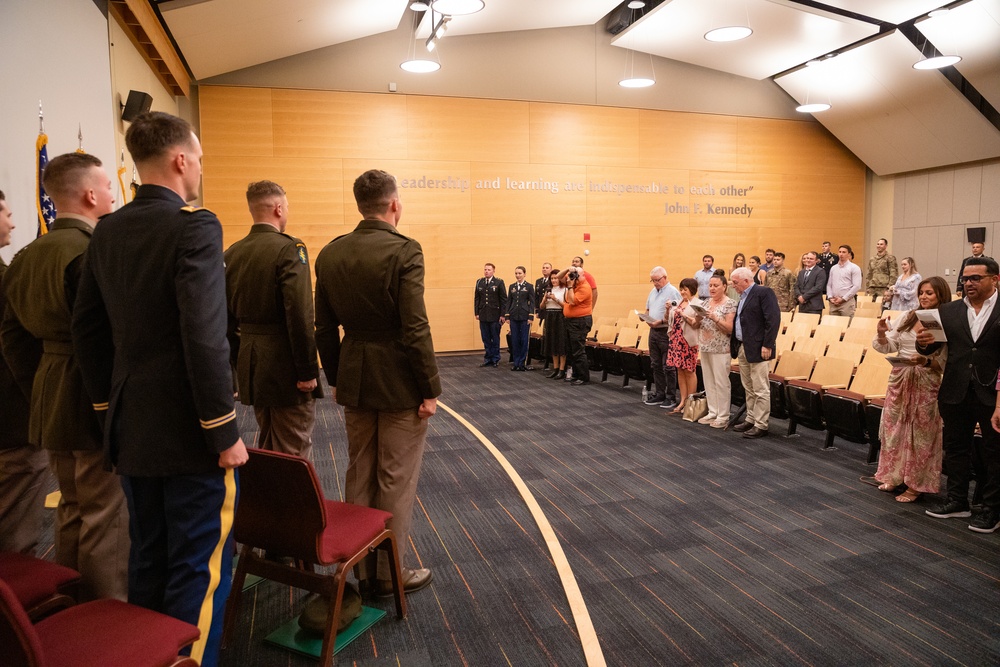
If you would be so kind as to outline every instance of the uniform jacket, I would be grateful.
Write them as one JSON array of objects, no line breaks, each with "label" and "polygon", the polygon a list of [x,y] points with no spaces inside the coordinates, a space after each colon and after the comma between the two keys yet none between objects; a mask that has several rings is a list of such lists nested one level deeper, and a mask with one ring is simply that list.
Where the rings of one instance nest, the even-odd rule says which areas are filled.
[{"label": "uniform jacket", "polygon": [[[365,219],[352,232],[331,241],[319,254],[316,261],[316,343],[327,379],[336,389],[336,401],[342,405],[380,411],[400,411],[418,407],[425,398],[435,398],[442,392],[424,300],[424,264],[420,243],[402,235],[392,225],[380,220]],[[342,341],[337,328],[342,326],[345,333]]]},{"label": "uniform jacket", "polygon": [[823,269],[828,276],[831,268],[839,262],[839,256],[835,253],[820,253],[817,258],[817,266]]},{"label": "uniform jacket", "polygon": [[300,404],[323,394],[320,386],[311,394],[298,391],[295,383],[318,378],[318,363],[315,342],[311,270],[305,245],[298,239],[283,233],[270,224],[254,224],[246,237],[235,243],[225,252],[227,301],[229,313],[229,341],[237,373],[240,401],[248,405],[276,407]]},{"label": "uniform jacket", "polygon": [[516,281],[510,285],[506,302],[506,309],[505,318],[509,320],[523,321],[532,320],[536,307],[535,293],[533,286],[526,281],[523,282],[519,285]]},{"label": "uniform jacket", "polygon": [[948,357],[938,395],[939,402],[947,404],[960,404],[964,402],[971,383],[979,403],[991,406],[995,404],[997,374],[1000,367],[1000,303],[996,303],[978,339],[973,341],[968,319],[968,307],[963,299],[949,302],[940,307],[939,312],[948,343],[934,343],[926,347],[916,345],[920,354],[931,354],[947,344]]},{"label": "uniform jacket", "polygon": [[[0,430],[0,449],[9,449],[23,446],[28,443],[28,421],[30,392],[23,391],[10,368],[2,356],[0,356],[0,420],[3,426]],[[0,282],[4,277],[8,265],[0,258]],[[4,310],[5,299],[2,290],[0,290],[0,312]]]},{"label": "uniform jacket", "polygon": [[796,276],[789,270],[783,267],[780,269],[773,269],[767,273],[766,282],[766,286],[774,292],[778,301],[780,310],[785,311],[789,311],[793,310],[796,304],[795,293]]},{"label": "uniform jacket", "polygon": [[155,185],[141,185],[133,202],[104,218],[96,228],[84,262],[72,326],[74,345],[86,387],[98,410],[106,412],[104,435],[106,449],[120,474],[132,476],[167,476],[218,471],[218,454],[234,445],[239,437],[234,408],[229,353],[221,224],[209,210],[187,206],[181,197],[170,189]]},{"label": "uniform jacket", "polygon": [[481,322],[488,322],[499,321],[500,316],[505,314],[507,309],[506,304],[507,294],[504,281],[495,275],[488,280],[484,277],[479,279],[476,284],[474,302],[474,314],[479,317]]},{"label": "uniform jacket", "polygon": [[99,423],[89,396],[85,391],[71,343],[71,320],[82,260],[90,241],[92,228],[86,221],[65,217],[54,220],[50,232],[36,239],[17,254],[5,276],[4,290],[8,300],[0,330],[8,362],[23,388],[31,397],[29,440],[32,444],[52,450],[101,450],[103,445]]},{"label": "uniform jacket", "polygon": [[806,278],[806,269],[802,269],[797,276],[795,293],[796,297],[802,296],[804,301],[799,307],[800,312],[815,313],[821,313],[824,307],[823,296],[826,290],[827,278],[826,272],[817,264],[812,269]]},{"label": "uniform jacket", "polygon": [[[773,356],[776,340],[780,327],[780,312],[775,294],[768,287],[754,286],[747,295],[741,311],[738,312],[743,339],[742,344],[747,361],[751,363],[762,363],[761,349],[765,347],[770,348]],[[730,340],[731,356],[736,359],[741,343],[737,340],[735,325]]]},{"label": "uniform jacket", "polygon": [[877,254],[869,260],[868,271],[866,278],[866,289],[891,287],[895,282],[899,274],[898,264],[895,256],[886,253],[881,256]]},{"label": "uniform jacket", "polygon": [[541,302],[545,292],[551,288],[551,281],[545,277],[540,277],[534,282],[535,308],[536,312],[541,311]]}]

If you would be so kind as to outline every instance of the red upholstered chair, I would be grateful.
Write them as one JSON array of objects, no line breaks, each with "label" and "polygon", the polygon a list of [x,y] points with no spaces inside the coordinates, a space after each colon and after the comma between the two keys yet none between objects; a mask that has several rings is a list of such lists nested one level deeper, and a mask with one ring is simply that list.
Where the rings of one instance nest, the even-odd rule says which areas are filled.
[{"label": "red upholstered chair", "polygon": [[179,657],[178,652],[201,636],[197,627],[162,614],[115,600],[101,600],[77,605],[52,615],[33,626],[25,611],[8,585],[0,580],[0,660],[5,667],[87,667],[108,665],[138,667],[197,667],[198,662],[188,657]]},{"label": "red upholstered chair", "polygon": [[12,552],[0,552],[0,579],[7,583],[19,602],[33,622],[37,621],[56,610],[76,604],[77,590],[81,575],[73,569],[31,556]]},{"label": "red upholstered chair", "polygon": [[[389,557],[398,618],[405,617],[406,609],[398,556],[394,535],[386,526],[392,515],[388,512],[326,499],[311,463],[304,458],[265,450],[251,449],[247,463],[240,468],[240,495],[234,525],[235,540],[242,545],[226,613],[223,646],[230,637],[240,605],[242,588],[247,575],[252,574],[319,594],[327,599],[331,610],[323,640],[320,664],[326,666],[332,663],[336,632],[347,576],[353,567],[375,549],[385,550]],[[294,565],[266,559],[255,550],[262,549],[270,556],[290,557],[296,561]],[[316,566],[337,566],[332,573],[316,572]]]}]

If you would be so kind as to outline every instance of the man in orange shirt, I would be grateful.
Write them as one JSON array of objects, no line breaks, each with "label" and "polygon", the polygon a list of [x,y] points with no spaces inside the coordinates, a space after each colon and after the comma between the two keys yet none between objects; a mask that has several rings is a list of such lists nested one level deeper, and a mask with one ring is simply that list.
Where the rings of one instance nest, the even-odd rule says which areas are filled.
[{"label": "man in orange shirt", "polygon": [[567,287],[564,309],[565,324],[569,341],[569,359],[573,368],[573,376],[572,385],[577,386],[589,384],[589,367],[586,355],[586,337],[592,327],[592,308],[593,292],[580,267],[572,267],[557,274]]}]

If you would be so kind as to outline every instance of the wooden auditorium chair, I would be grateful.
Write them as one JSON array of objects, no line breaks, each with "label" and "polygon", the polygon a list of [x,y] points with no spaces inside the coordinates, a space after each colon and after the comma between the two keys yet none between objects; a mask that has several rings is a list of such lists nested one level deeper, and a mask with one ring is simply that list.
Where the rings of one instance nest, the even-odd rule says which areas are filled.
[{"label": "wooden auditorium chair", "polygon": [[48,561],[24,554],[9,552],[0,552],[0,578],[10,587],[33,623],[55,611],[75,604],[81,575],[73,569]]},{"label": "wooden auditorium chair", "polygon": [[788,416],[788,426],[787,435],[794,435],[799,424],[815,430],[824,430],[826,426],[822,406],[822,396],[830,389],[845,389],[849,386],[854,370],[854,365],[851,361],[827,356],[818,359],[809,380],[795,379],[788,380],[785,390],[785,397]]}]

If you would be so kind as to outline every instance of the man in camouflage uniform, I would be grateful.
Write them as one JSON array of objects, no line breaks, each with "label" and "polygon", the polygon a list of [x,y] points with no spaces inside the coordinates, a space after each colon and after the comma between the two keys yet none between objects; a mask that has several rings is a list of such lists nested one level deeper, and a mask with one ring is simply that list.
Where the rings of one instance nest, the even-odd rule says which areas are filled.
[{"label": "man in camouflage uniform", "polygon": [[783,313],[792,311],[796,305],[795,286],[796,278],[790,270],[784,267],[785,253],[776,251],[773,256],[773,269],[767,272],[766,286],[775,292],[780,309]]},{"label": "man in camouflage uniform", "polygon": [[894,285],[899,274],[897,258],[887,253],[887,240],[882,238],[877,241],[876,247],[877,252],[869,261],[866,285],[867,295],[881,297],[888,288]]}]

